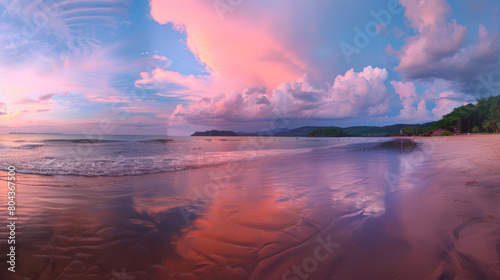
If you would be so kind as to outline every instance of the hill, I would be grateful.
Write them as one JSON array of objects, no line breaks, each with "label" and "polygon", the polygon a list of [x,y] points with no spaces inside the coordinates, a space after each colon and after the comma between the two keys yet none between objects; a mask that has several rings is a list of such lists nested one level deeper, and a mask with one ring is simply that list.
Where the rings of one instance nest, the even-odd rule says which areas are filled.
[{"label": "hill", "polygon": [[192,136],[237,136],[239,135],[232,131],[225,131],[213,130],[209,130],[211,131],[200,132],[196,132],[191,135]]},{"label": "hill", "polygon": [[309,132],[308,131],[307,137],[343,137],[348,136],[341,128],[335,127],[327,127],[329,128],[325,128],[315,129]]},{"label": "hill", "polygon": [[429,129],[436,123],[434,122],[428,122],[430,123],[418,124],[398,124],[380,127],[374,126],[358,126],[343,128],[344,131],[351,136],[355,136],[360,137],[365,136],[386,136],[399,135],[401,130],[407,127],[418,127],[422,129],[422,130]]},{"label": "hill", "polygon": [[283,131],[279,132],[273,134],[273,136],[280,137],[306,137],[309,132],[316,129],[327,128],[329,127],[305,126],[304,127],[294,128],[296,129],[291,129],[287,131]]},{"label": "hill", "polygon": [[290,129],[284,128],[280,128],[272,130],[267,130],[256,132],[237,132],[238,136],[271,136],[276,134],[277,133],[282,132],[286,132],[290,131]]},{"label": "hill", "polygon": [[[417,126],[423,130],[430,129],[436,122],[428,122],[430,123],[418,124],[399,124],[386,126],[382,127],[372,126],[357,126],[344,128],[340,128],[345,134],[344,136],[356,137],[385,136],[399,135],[401,130],[407,127],[412,126]],[[306,137],[308,133],[315,130],[324,129],[329,129],[333,127],[329,126],[304,126],[299,128],[291,129],[283,129],[280,131],[267,131],[260,133],[255,132],[253,133],[249,133],[237,134],[243,136],[264,136],[287,137]],[[341,136],[332,136],[335,137],[343,137]]]}]

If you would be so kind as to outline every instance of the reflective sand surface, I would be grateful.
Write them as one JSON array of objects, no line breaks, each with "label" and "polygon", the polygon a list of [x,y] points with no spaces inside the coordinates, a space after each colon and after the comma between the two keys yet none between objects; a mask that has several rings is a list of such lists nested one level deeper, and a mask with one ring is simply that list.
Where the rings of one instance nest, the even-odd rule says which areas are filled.
[{"label": "reflective sand surface", "polygon": [[[477,136],[422,139],[415,139],[421,145],[415,149],[404,145],[357,144],[340,148],[336,147],[276,158],[167,173],[120,177],[45,176],[18,174],[17,204],[18,212],[16,273],[7,272],[6,255],[0,267],[4,279],[317,279],[498,279],[500,275],[500,211],[498,205],[500,182],[500,149],[498,136]],[[1,239],[2,253],[7,251],[6,238]],[[7,228],[2,226],[0,233],[7,237]],[[5,211],[0,213],[0,219],[7,220]],[[5,181],[0,190],[7,193]]]}]

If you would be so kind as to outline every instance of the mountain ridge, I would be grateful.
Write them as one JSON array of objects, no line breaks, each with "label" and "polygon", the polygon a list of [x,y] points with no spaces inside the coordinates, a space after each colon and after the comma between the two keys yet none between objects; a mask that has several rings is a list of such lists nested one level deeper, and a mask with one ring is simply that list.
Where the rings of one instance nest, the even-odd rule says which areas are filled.
[{"label": "mountain ridge", "polygon": [[383,126],[355,126],[342,128],[333,126],[304,126],[292,129],[282,128],[258,132],[241,132],[212,130],[203,132],[195,132],[190,136],[264,136],[287,137],[307,137],[311,131],[325,129],[339,129],[346,134],[340,134],[347,137],[359,137],[382,136],[386,136],[399,135],[401,130],[406,127],[418,127],[422,129],[430,129],[437,122],[427,122],[429,123],[417,124],[399,124]]},{"label": "mountain ridge", "polygon": [[259,132],[239,133],[238,132],[238,136],[266,136],[289,137],[306,137],[308,133],[314,130],[321,129],[338,128],[345,132],[348,136],[352,137],[375,136],[390,136],[397,133],[398,134],[403,128],[411,126],[415,126],[419,127],[423,129],[430,128],[437,122],[427,122],[429,123],[417,124],[399,124],[383,126],[355,126],[342,128],[333,126],[304,126],[292,129],[271,130]]}]

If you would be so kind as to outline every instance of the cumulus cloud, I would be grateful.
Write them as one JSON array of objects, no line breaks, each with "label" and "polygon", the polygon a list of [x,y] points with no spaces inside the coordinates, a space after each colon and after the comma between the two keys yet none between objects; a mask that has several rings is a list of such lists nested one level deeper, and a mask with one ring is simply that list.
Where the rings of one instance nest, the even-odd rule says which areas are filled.
[{"label": "cumulus cloud", "polygon": [[499,40],[496,33],[487,30],[483,25],[479,25],[478,37],[472,45],[466,45],[466,38],[467,28],[450,19],[451,9],[446,0],[425,0],[419,1],[399,0],[405,9],[405,16],[408,20],[411,27],[415,30],[417,34],[406,39],[404,45],[396,55],[401,61],[395,69],[403,74],[406,79],[428,79],[439,78],[454,81],[463,87],[467,87],[470,82],[476,79],[479,74],[487,72],[498,66],[499,62],[500,48]]},{"label": "cumulus cloud", "polygon": [[409,100],[417,96],[415,84],[411,82],[409,82],[391,81],[391,86],[392,84],[395,89],[396,93],[400,96],[400,99],[404,99]]},{"label": "cumulus cloud", "polygon": [[286,111],[290,114],[302,118],[340,118],[363,115],[368,116],[380,115],[388,111],[387,92],[384,82],[387,78],[388,72],[384,69],[369,67],[364,68],[362,72],[356,72],[352,69],[348,71],[343,75],[337,76],[332,86],[325,90],[312,88],[305,79],[304,82],[292,84],[284,83],[273,92],[272,100],[279,111]]},{"label": "cumulus cloud", "polygon": [[343,118],[357,116],[378,116],[387,113],[389,109],[387,91],[384,83],[388,75],[387,70],[368,66],[360,72],[356,72],[352,69],[341,75],[337,76],[333,84],[324,88],[317,88],[310,85],[307,76],[293,83],[283,83],[275,89],[270,94],[266,94],[265,88],[254,88],[228,94],[220,94],[214,97],[204,97],[199,102],[187,106],[179,105],[172,116],[172,121],[177,122],[183,121],[193,124],[220,124],[244,121],[254,121],[270,119],[274,117],[285,118],[306,118],[329,119]]},{"label": "cumulus cloud", "polygon": [[229,94],[221,93],[213,97],[205,97],[200,99],[199,102],[188,106],[178,105],[173,115],[172,123],[185,121],[191,124],[195,124],[199,125],[203,124],[218,125],[225,124],[229,122],[239,122],[251,120],[255,121],[269,117],[271,108],[270,103],[265,93],[265,88],[254,88],[248,89],[241,92],[233,92]]},{"label": "cumulus cloud", "polygon": [[432,112],[434,115],[441,118],[442,116],[452,112],[454,108],[465,105],[471,102],[462,101],[466,98],[463,93],[459,93],[454,91],[447,91],[440,93],[436,101],[436,105]]},{"label": "cumulus cloud", "polygon": [[418,97],[414,83],[410,82],[391,81],[391,83],[395,89],[396,92],[399,96],[403,107],[400,111],[400,115],[395,118],[402,121],[409,121],[416,122],[427,121],[431,119],[431,117],[427,108],[427,102],[423,99],[418,102],[416,107],[414,107],[415,102],[417,101]]},{"label": "cumulus cloud", "polygon": [[[442,81],[438,81],[432,84],[430,88],[426,90],[424,95],[422,97],[417,93],[415,84],[412,82],[390,81],[399,96],[403,107],[400,111],[400,114],[394,118],[401,121],[423,122],[438,119],[454,110],[454,108],[471,103],[471,98],[464,93],[450,90],[439,92],[440,88],[446,88],[449,83]],[[435,106],[430,112],[427,108],[428,101],[435,102]]]}]

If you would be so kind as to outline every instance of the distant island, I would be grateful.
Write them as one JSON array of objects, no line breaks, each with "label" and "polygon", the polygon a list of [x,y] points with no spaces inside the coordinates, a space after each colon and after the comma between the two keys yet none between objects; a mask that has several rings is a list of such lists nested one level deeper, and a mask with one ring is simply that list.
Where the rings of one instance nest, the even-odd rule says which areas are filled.
[{"label": "distant island", "polygon": [[211,131],[199,132],[198,131],[192,134],[191,136],[237,136],[239,135],[232,131],[225,131],[213,130],[209,130]]}]

